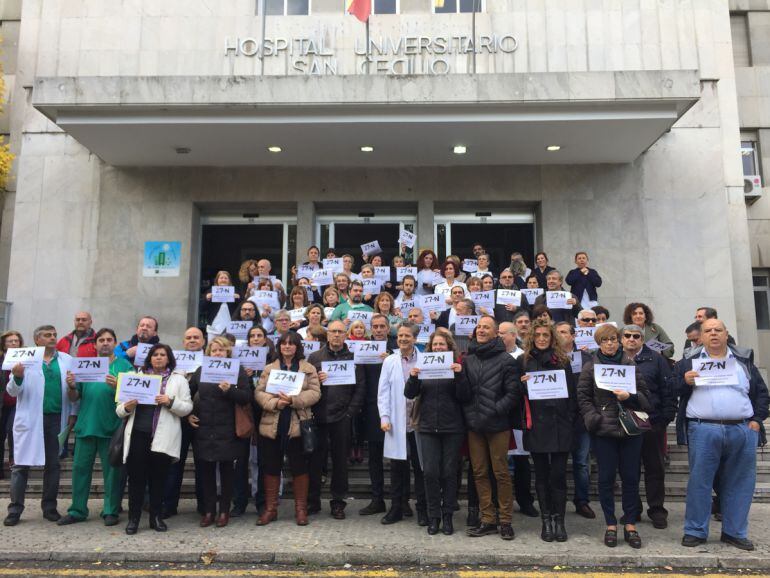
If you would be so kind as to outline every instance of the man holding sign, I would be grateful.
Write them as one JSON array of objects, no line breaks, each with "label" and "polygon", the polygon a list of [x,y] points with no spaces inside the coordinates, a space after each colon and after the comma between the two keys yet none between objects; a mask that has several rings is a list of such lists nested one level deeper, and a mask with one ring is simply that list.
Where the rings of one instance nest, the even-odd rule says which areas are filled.
[{"label": "man holding sign", "polygon": [[158,321],[153,317],[149,316],[145,316],[139,319],[135,335],[129,339],[120,343],[115,350],[115,356],[134,362],[137,351],[137,347],[139,343],[150,344],[154,344],[159,343],[158,330]]},{"label": "man holding sign", "polygon": [[[348,458],[351,440],[351,421],[362,409],[366,393],[366,385],[361,365],[354,368],[354,380],[345,380],[345,384],[331,385],[332,377],[325,369],[324,363],[330,363],[336,367],[354,365],[354,355],[345,344],[346,326],[341,320],[330,321],[327,330],[328,343],[321,350],[310,355],[308,362],[316,368],[321,386],[321,399],[313,408],[317,433],[317,446],[311,458],[310,469],[310,484],[308,502],[308,512],[312,514],[321,511],[321,501],[320,497],[322,471],[327,462],[327,453],[331,450],[332,466],[331,487],[332,499],[330,503],[332,517],[341,520],[345,518],[345,498],[348,491]],[[351,292],[362,289],[359,283],[354,282]]]},{"label": "man holding sign", "polygon": [[[748,538],[748,516],[753,497],[756,478],[756,447],[765,443],[764,421],[768,416],[768,389],[754,363],[752,351],[729,345],[727,328],[720,319],[707,319],[702,322],[701,331],[703,345],[692,350],[690,355],[677,363],[674,369],[674,381],[680,400],[677,428],[678,444],[688,443],[690,474],[687,490],[683,545],[693,547],[704,544],[708,539],[712,484],[715,475],[719,475],[722,518],[721,541],[744,550],[754,550],[754,545]],[[734,364],[734,371],[728,368]]]},{"label": "man holding sign", "polygon": [[85,362],[90,363],[88,358],[76,358],[72,360],[72,371],[67,372],[68,395],[71,402],[80,401],[78,418],[74,430],[76,439],[72,472],[72,503],[66,515],[58,521],[58,525],[67,525],[86,520],[89,512],[87,504],[90,492],[93,468],[98,453],[104,477],[104,499],[101,515],[106,527],[118,524],[118,511],[120,499],[120,469],[110,466],[108,455],[110,438],[121,423],[115,412],[115,391],[118,373],[132,372],[133,368],[127,360],[115,357],[114,350],[117,345],[116,335],[111,329],[105,328],[95,333],[95,345],[98,356],[108,367],[108,373],[103,381],[84,382],[76,380],[76,366]]},{"label": "man holding sign", "polygon": [[548,273],[546,277],[547,285],[547,291],[536,299],[534,305],[543,305],[547,306],[552,319],[556,323],[562,321],[566,321],[575,326],[575,320],[581,309],[577,296],[564,289],[562,285],[563,281],[561,273],[554,269]]},{"label": "man holding sign", "polygon": [[371,307],[363,303],[363,285],[361,281],[355,280],[350,285],[348,299],[337,306],[330,317],[330,321],[342,320],[346,326],[349,325],[348,314],[351,311],[357,311],[374,312]]},{"label": "man holding sign", "polygon": [[[517,408],[516,389],[520,374],[516,361],[508,354],[504,342],[497,336],[498,326],[493,317],[485,315],[480,318],[476,327],[475,337],[470,343],[459,380],[471,392],[471,401],[463,406],[468,431],[468,446],[482,517],[480,526],[468,529],[467,534],[473,538],[499,533],[502,539],[511,540],[515,537],[511,524],[513,509],[512,481],[508,469],[507,455],[512,426],[510,415]],[[496,520],[496,509],[492,501],[491,484],[489,478],[490,468],[497,482],[499,529]]]},{"label": "man holding sign", "polygon": [[7,385],[7,394],[17,398],[16,414],[13,429],[15,463],[12,469],[8,515],[3,522],[7,526],[17,525],[23,511],[28,477],[30,467],[44,466],[41,508],[45,519],[54,522],[58,521],[61,517],[57,510],[57,500],[60,476],[59,447],[58,436],[65,428],[70,427],[76,418],[77,405],[70,402],[67,392],[66,374],[72,359],[68,354],[56,351],[57,335],[56,329],[49,324],[36,328],[33,335],[36,346],[45,348],[42,363],[26,366],[18,362],[11,370],[12,376]]}]

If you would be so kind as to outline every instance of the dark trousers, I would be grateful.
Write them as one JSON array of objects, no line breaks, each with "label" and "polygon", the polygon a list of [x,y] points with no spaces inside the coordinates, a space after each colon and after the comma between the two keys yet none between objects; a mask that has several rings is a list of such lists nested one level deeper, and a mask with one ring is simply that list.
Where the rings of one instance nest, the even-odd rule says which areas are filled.
[{"label": "dark trousers", "polygon": [[[0,409],[0,473],[2,472],[5,456],[5,447],[6,439],[8,442],[8,449],[9,463],[13,463],[13,435],[12,431],[16,408],[15,404],[10,406],[5,406]],[[0,394],[1,399],[2,394]]]},{"label": "dark trousers", "polygon": [[423,470],[428,516],[433,519],[441,518],[442,514],[453,514],[457,505],[457,471],[461,448],[464,438],[464,434],[441,434],[419,433],[419,442],[422,450]]},{"label": "dark trousers", "polygon": [[[41,502],[41,508],[43,512],[55,511],[57,507],[57,497],[59,489],[60,475],[59,447],[58,436],[61,426],[61,415],[57,414],[43,414],[43,432],[45,459],[45,465],[43,475],[43,494]],[[24,509],[25,496],[30,466],[15,465],[12,469],[10,493],[10,501],[7,513],[21,515]]]},{"label": "dark trousers", "polygon": [[[164,495],[162,503],[162,509],[164,513],[176,513],[178,508],[186,461],[188,454],[189,448],[192,442],[193,431],[186,420],[182,420],[182,441],[180,451],[180,457],[179,461],[171,464],[164,489]],[[194,458],[195,491],[197,503],[197,511],[203,512],[203,502],[201,489],[202,485],[200,478],[200,471],[197,460]]]},{"label": "dark trousers", "polygon": [[641,460],[644,466],[644,474],[646,497],[649,514],[658,513],[668,514],[664,507],[665,493],[665,462],[661,443],[665,438],[666,431],[663,424],[654,425],[653,431],[645,432],[642,436]]},{"label": "dark trousers", "polygon": [[149,482],[149,508],[151,516],[161,514],[163,492],[171,460],[169,455],[151,451],[152,438],[150,433],[133,430],[131,434],[130,448],[126,462],[126,469],[128,477],[129,505],[129,518],[137,520],[141,517],[142,507],[144,502],[145,490]]},{"label": "dark trousers", "polygon": [[384,500],[384,460],[383,456],[384,448],[384,443],[380,440],[368,440],[368,469],[371,485],[371,495],[373,501],[379,501]]},{"label": "dark trousers", "polygon": [[532,477],[529,456],[525,455],[514,455],[509,457],[509,470],[512,462],[513,467],[512,471],[515,499],[521,509],[530,506],[534,503],[534,498],[531,491]]},{"label": "dark trousers", "polygon": [[276,476],[281,476],[284,456],[288,458],[289,465],[292,477],[308,474],[308,461],[303,452],[303,445],[301,437],[291,438],[283,445],[280,439],[273,439],[260,437],[260,447],[262,454],[260,462],[265,475]]},{"label": "dark trousers", "polygon": [[535,485],[542,516],[553,515],[564,516],[566,511],[567,493],[567,485],[566,474],[569,452],[545,453],[531,453],[535,469]]},{"label": "dark trousers", "polygon": [[637,520],[639,516],[639,488],[640,470],[639,465],[641,457],[642,436],[628,436],[620,438],[613,437],[593,436],[593,446],[597,461],[598,471],[598,486],[600,502],[607,525],[616,525],[614,487],[617,473],[620,473],[622,485],[622,505],[624,516],[627,521]]},{"label": "dark trousers", "polygon": [[324,424],[316,424],[318,446],[310,458],[310,474],[308,503],[312,506],[320,506],[321,479],[323,469],[327,462],[327,456],[331,452],[332,466],[332,473],[330,486],[332,497],[331,504],[344,506],[346,495],[348,491],[348,456],[350,448],[351,422],[350,418],[346,417],[336,422]]},{"label": "dark trousers", "polygon": [[234,510],[245,510],[250,500],[252,491],[250,481],[250,472],[251,468],[250,455],[251,447],[250,440],[241,440],[244,446],[243,457],[237,458],[234,465],[233,506]]},{"label": "dark trousers", "polygon": [[220,477],[219,513],[229,513],[232,499],[234,474],[234,460],[216,461],[218,462],[199,460],[201,472],[203,500],[203,508],[205,514],[217,514],[217,481],[216,474],[218,469]]},{"label": "dark trousers", "polygon": [[392,509],[402,509],[404,504],[408,504],[410,492],[410,464],[414,473],[415,483],[416,506],[419,511],[427,511],[425,488],[423,473],[420,465],[415,432],[407,432],[407,460],[391,460],[391,489]]}]

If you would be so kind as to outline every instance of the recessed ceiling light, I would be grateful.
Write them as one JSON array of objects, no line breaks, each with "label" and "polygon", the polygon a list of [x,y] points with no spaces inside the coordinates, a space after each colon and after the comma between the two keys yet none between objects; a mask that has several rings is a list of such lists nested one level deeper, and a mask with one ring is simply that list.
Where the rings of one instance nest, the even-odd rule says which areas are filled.
[{"label": "recessed ceiling light", "polygon": [[277,146],[270,146],[266,149],[270,152],[273,153],[277,153],[282,152],[282,151],[281,147]]},{"label": "recessed ceiling light", "polygon": [[360,148],[361,152],[372,152],[374,151],[374,147],[372,146],[361,146]]},{"label": "recessed ceiling light", "polygon": [[174,149],[177,154],[189,154],[192,150],[188,147],[178,147]]},{"label": "recessed ceiling light", "polygon": [[467,150],[465,145],[455,145],[453,149],[454,154],[465,154]]},{"label": "recessed ceiling light", "polygon": [[550,145],[546,147],[546,150],[550,152],[555,152],[561,150],[562,147],[559,145]]}]

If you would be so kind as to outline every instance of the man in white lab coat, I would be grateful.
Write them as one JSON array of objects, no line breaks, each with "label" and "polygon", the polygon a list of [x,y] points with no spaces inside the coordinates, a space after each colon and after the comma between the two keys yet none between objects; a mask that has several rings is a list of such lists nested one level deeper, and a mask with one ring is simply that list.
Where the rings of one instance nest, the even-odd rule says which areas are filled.
[{"label": "man in white lab coat", "polygon": [[37,347],[45,347],[41,367],[25,369],[21,363],[14,366],[7,388],[8,394],[17,398],[17,406],[13,429],[15,464],[12,469],[10,500],[4,525],[13,526],[17,524],[24,509],[25,495],[30,467],[44,466],[42,508],[44,518],[55,523],[60,517],[57,507],[60,473],[58,436],[77,413],[77,404],[70,403],[67,393],[66,375],[72,358],[67,354],[56,350],[57,332],[53,326],[45,325],[34,330],[34,341]]}]

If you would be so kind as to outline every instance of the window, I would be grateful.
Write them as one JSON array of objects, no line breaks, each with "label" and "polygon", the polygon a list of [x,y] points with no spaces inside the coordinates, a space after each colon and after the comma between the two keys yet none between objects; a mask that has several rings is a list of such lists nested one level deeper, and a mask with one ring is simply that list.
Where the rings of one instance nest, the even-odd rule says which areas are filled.
[{"label": "window", "polygon": [[399,0],[372,0],[372,14],[399,14]]},{"label": "window", "polygon": [[[310,0],[264,0],[266,8],[266,15],[270,16],[275,15],[281,16],[286,15],[310,15]],[[257,13],[259,13],[259,6],[262,0],[258,0],[257,5]]]},{"label": "window", "polygon": [[749,30],[747,17],[747,13],[733,13],[730,16],[734,64],[735,67],[751,67],[751,56],[749,44]]},{"label": "window", "polygon": [[434,13],[459,13],[484,12],[485,0],[432,0],[432,2]]},{"label": "window", "polygon": [[744,176],[756,175],[760,175],[760,166],[756,140],[750,140],[746,137],[742,135],[741,146],[741,152]]},{"label": "window", "polygon": [[753,281],[754,297],[756,313],[757,329],[762,330],[770,330],[770,271],[764,270],[755,270],[753,272]]}]

